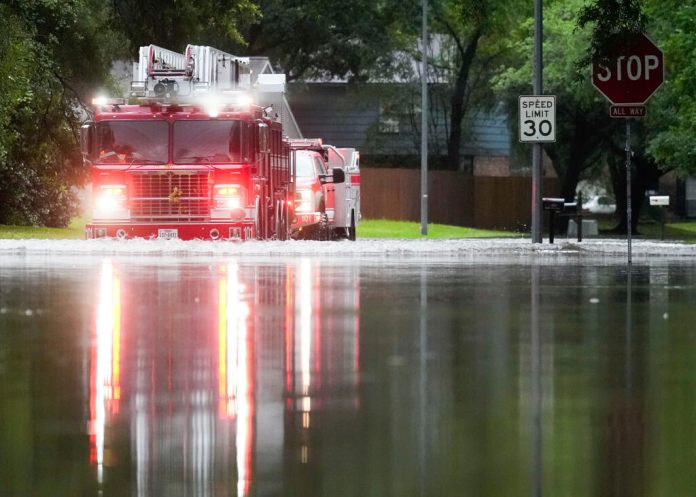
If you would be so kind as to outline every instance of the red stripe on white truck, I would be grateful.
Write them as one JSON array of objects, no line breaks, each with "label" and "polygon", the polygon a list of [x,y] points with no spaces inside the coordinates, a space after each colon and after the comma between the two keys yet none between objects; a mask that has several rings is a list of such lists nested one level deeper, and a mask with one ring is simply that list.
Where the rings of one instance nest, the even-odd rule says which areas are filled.
[{"label": "red stripe on white truck", "polygon": [[351,184],[358,185],[360,184],[360,174],[353,174],[351,175],[350,176],[350,180]]}]

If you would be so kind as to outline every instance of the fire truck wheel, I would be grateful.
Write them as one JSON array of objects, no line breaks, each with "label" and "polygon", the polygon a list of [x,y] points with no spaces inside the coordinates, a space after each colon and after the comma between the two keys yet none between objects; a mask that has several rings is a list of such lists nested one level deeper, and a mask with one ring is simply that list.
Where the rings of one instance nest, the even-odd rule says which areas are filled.
[{"label": "fire truck wheel", "polygon": [[330,230],[328,226],[328,217],[326,213],[322,213],[321,220],[319,224],[319,240],[324,241],[330,240],[331,236]]},{"label": "fire truck wheel", "polygon": [[281,208],[282,216],[283,236],[282,240],[287,240],[290,238],[289,229],[289,216],[287,203],[281,200],[282,210]]},{"label": "fire truck wheel", "polygon": [[276,238],[283,241],[287,239],[287,233],[286,216],[284,207],[284,203],[280,200],[276,202],[275,216]]},{"label": "fire truck wheel", "polygon": [[261,197],[257,196],[255,202],[255,226],[254,226],[256,233],[256,239],[263,239],[261,212],[260,209],[260,198]]},{"label": "fire truck wheel", "polygon": [[355,212],[351,210],[351,221],[350,226],[348,229],[348,238],[351,242],[356,240],[356,233],[355,216]]},{"label": "fire truck wheel", "polygon": [[317,226],[316,239],[321,241],[325,241],[330,239],[330,230],[328,220],[328,216],[325,211],[325,206],[322,201],[319,207],[319,211],[321,212],[321,216],[320,221]]}]

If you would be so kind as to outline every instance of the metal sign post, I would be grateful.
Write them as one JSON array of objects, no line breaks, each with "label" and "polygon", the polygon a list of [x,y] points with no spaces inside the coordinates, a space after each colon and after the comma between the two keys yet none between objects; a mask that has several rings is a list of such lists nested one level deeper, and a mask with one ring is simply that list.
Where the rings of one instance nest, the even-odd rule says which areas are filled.
[{"label": "metal sign post", "polygon": [[627,245],[628,261],[629,267],[632,263],[632,208],[631,203],[632,203],[631,180],[631,145],[630,141],[631,133],[630,119],[626,119],[626,185],[627,191],[626,195],[627,201]]},{"label": "metal sign post", "polygon": [[[532,243],[542,243],[542,176],[543,172],[542,163],[542,147],[541,143],[534,143],[533,147],[532,164]],[[535,95],[541,95],[543,91],[543,4],[542,0],[535,0],[534,7],[535,23],[534,46],[534,66],[533,91]]]},{"label": "metal sign post", "polygon": [[532,196],[532,243],[542,243],[542,183],[543,179],[542,156],[542,142],[555,142],[555,110],[556,106],[555,95],[541,95],[527,96],[521,95],[518,100],[519,104],[519,142],[524,143],[533,143]]}]

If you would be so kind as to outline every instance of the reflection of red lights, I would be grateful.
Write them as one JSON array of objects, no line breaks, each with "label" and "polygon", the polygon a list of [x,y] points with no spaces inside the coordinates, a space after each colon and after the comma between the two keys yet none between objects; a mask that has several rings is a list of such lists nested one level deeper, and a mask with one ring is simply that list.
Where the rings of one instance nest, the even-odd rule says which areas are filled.
[{"label": "reflection of red lights", "polygon": [[[314,274],[314,279],[312,287],[312,301],[311,306],[313,307],[312,312],[314,316],[314,362],[313,367],[315,372],[317,373],[321,371],[321,295],[321,284],[320,271],[315,267]],[[316,376],[319,381],[321,379],[321,375],[317,374]],[[311,270],[312,268],[307,269]]]},{"label": "reflection of red lights", "polygon": [[113,409],[114,415],[118,413],[119,400],[121,396],[120,377],[120,349],[121,327],[121,303],[120,280],[114,277],[113,294],[113,319],[112,356],[112,375],[113,397],[115,401],[113,404]]},{"label": "reflection of red lights", "polygon": [[225,278],[221,278],[219,282],[218,328],[218,368],[220,411],[221,416],[230,415],[228,411],[228,406],[231,396],[228,392],[229,382],[227,368],[228,368],[227,331],[227,283]]},{"label": "reflection of red lights", "polygon": [[[292,266],[288,265],[287,270],[285,289],[285,306],[284,310],[285,324],[285,386],[286,392],[292,392],[293,351],[294,329],[294,299],[293,278],[294,274]],[[286,402],[291,403],[289,396]]]},{"label": "reflection of red lights", "polygon": [[237,425],[236,441],[237,463],[237,492],[239,497],[247,495],[250,483],[254,432],[253,420],[255,415],[254,400],[254,357],[253,338],[249,332],[248,326],[250,314],[249,304],[243,298],[245,288],[239,280],[238,268],[235,264],[228,267],[224,266],[220,270],[218,317],[218,369],[219,379],[220,413],[221,417],[236,417]]},{"label": "reflection of red lights", "polygon": [[[353,306],[355,324],[354,333],[355,346],[354,353],[354,385],[357,386],[360,382],[360,307],[359,309],[360,301],[360,285],[358,276],[356,275],[353,292],[354,298]],[[360,397],[356,395],[355,400],[355,404],[356,408],[360,409]]]},{"label": "reflection of red lights", "polygon": [[[151,287],[137,288],[141,280],[121,284],[122,268],[105,260],[101,270],[89,352],[89,460],[100,482],[114,457],[110,440],[123,436],[130,422],[131,455],[118,459],[132,462],[139,491],[155,486],[153,478],[166,468],[179,468],[197,475],[191,486],[207,485],[207,477],[217,478],[218,461],[225,460],[225,495],[230,494],[236,480],[238,497],[254,493],[253,470],[266,464],[254,450],[259,440],[265,452],[269,446],[292,449],[295,465],[299,457],[305,464],[321,460],[322,449],[314,444],[313,432],[321,428],[321,411],[337,396],[352,403],[347,383],[358,385],[360,362],[358,285],[333,279],[331,271],[323,271],[319,263],[309,258],[275,268],[269,273],[249,272],[233,263],[223,265],[210,278],[202,280],[204,301],[184,324],[194,330],[205,329],[208,337],[202,342],[198,336],[178,334],[179,317],[148,315],[147,320],[140,320],[143,303],[136,300]],[[159,311],[191,297],[191,291],[180,295],[169,291],[156,301]],[[266,399],[280,400],[286,393],[286,412],[280,406],[256,405]],[[123,401],[122,422],[113,424]],[[195,400],[177,395],[181,392],[196,394]],[[257,421],[257,410],[268,409]],[[156,325],[158,334],[147,333]],[[269,333],[256,335],[261,327]]]},{"label": "reflection of red lights", "polygon": [[102,481],[105,450],[105,428],[108,414],[117,414],[121,395],[120,375],[121,351],[121,293],[120,282],[109,259],[102,263],[98,303],[90,356],[90,417],[89,428],[90,450],[90,464],[97,465],[98,481]]}]

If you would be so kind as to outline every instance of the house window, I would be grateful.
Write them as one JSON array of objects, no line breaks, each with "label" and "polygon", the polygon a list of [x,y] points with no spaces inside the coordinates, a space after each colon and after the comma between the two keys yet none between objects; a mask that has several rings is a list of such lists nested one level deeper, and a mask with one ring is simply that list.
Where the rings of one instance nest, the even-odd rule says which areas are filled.
[{"label": "house window", "polygon": [[397,112],[388,105],[380,105],[379,120],[379,132],[385,134],[399,134],[399,117]]}]

